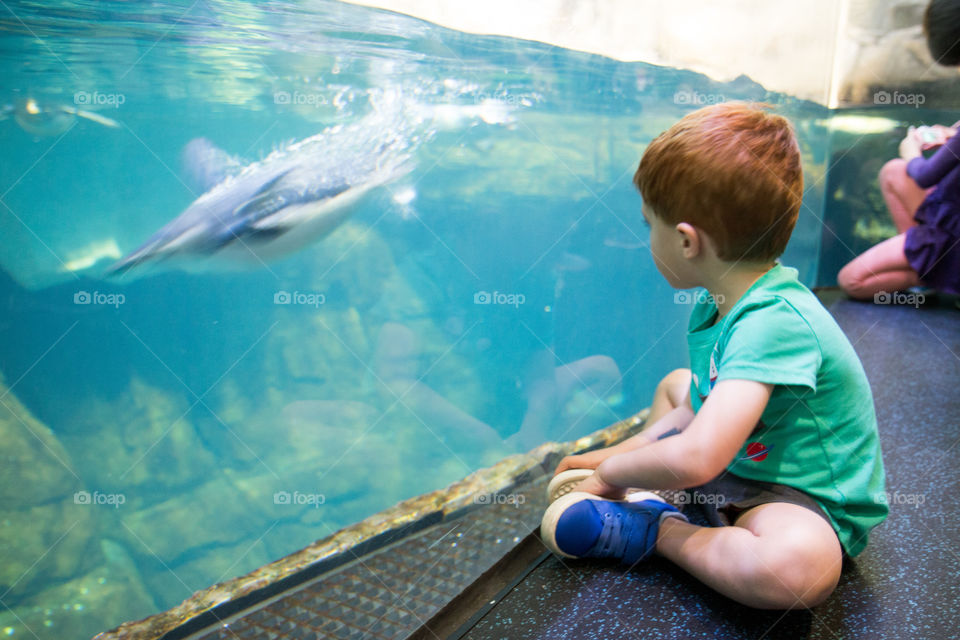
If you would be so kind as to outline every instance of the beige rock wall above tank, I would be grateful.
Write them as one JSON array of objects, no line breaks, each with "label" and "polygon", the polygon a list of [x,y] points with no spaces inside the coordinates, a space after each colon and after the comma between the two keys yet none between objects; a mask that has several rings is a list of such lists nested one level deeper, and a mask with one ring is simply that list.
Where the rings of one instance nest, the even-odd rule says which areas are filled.
[{"label": "beige rock wall above tank", "polygon": [[937,65],[930,55],[922,29],[922,17],[929,0],[849,0],[849,14],[838,39],[837,77],[833,106],[875,105],[955,108],[960,101],[960,69]]},{"label": "beige rock wall above tank", "polygon": [[724,81],[745,74],[766,87],[821,102],[827,100],[834,43],[841,3],[834,0],[808,0],[804,2],[786,2],[782,0],[627,0],[490,0],[480,3],[464,0],[361,0],[356,3],[374,6],[415,16],[455,29],[473,33],[496,34],[544,42],[626,61],[640,61],[695,70]]},{"label": "beige rock wall above tank", "polygon": [[465,32],[501,35],[539,41],[627,61],[639,61],[698,71],[723,82],[744,74],[767,88],[834,107],[884,104],[884,90],[894,98],[893,92],[924,92],[925,106],[952,106],[960,95],[957,70],[936,66],[928,53],[920,26],[927,0],[724,0],[523,0],[488,0],[482,3],[465,0],[347,0],[355,3],[401,12]]}]

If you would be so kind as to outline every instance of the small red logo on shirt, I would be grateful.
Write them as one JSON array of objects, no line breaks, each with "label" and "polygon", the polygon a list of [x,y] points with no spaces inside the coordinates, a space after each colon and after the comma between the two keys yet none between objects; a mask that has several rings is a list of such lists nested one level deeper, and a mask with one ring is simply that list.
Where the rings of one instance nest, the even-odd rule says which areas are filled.
[{"label": "small red logo on shirt", "polygon": [[767,456],[770,450],[770,448],[759,442],[753,442],[748,444],[745,456],[740,459],[747,460],[763,461]]},{"label": "small red logo on shirt", "polygon": [[715,356],[716,352],[714,351],[711,355],[709,363],[709,389],[711,392],[717,381],[718,375],[718,369],[715,363]]}]

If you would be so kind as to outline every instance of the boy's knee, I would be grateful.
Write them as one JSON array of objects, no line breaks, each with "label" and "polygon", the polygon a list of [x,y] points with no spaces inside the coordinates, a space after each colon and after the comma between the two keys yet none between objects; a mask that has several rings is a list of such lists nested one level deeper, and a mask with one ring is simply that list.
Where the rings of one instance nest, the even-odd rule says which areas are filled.
[{"label": "boy's knee", "polygon": [[685,397],[690,385],[691,377],[691,372],[689,369],[681,368],[672,371],[663,378],[658,385],[656,390],[656,394],[668,398],[673,406],[677,406]]},{"label": "boy's knee", "polygon": [[684,368],[678,368],[667,374],[661,381],[658,386],[658,388],[671,388],[688,385],[691,377],[691,373],[690,369]]},{"label": "boy's knee", "polygon": [[755,569],[760,575],[754,578],[762,588],[758,590],[759,601],[752,606],[767,609],[802,609],[811,608],[824,602],[835,589],[839,580],[842,558],[827,550],[809,547],[799,543],[794,549],[784,549],[774,558],[759,559]]}]

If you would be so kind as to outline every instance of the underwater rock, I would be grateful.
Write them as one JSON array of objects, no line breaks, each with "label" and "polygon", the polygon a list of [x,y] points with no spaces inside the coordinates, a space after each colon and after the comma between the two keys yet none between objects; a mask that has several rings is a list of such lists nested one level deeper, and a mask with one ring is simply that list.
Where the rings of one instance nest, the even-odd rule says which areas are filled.
[{"label": "underwater rock", "polygon": [[366,371],[360,358],[368,351],[366,333],[361,317],[351,308],[344,309],[281,307],[277,314],[278,324],[266,339],[264,362],[262,368],[265,372],[263,383],[267,391],[266,403],[273,407],[281,407],[294,400],[301,399],[305,390],[313,390],[312,397],[339,398],[356,398]]},{"label": "underwater rock", "polygon": [[[382,295],[377,305],[365,318],[368,325],[378,328],[383,321],[403,319],[408,323],[420,321],[431,322],[430,317],[434,310],[413,287],[407,277],[398,270],[392,273],[384,285]],[[438,307],[441,301],[432,301]]]},{"label": "underwater rock", "polygon": [[[244,470],[225,469],[222,473],[250,508],[253,519],[276,525],[263,539],[272,558],[278,557],[301,548],[373,513],[412,495],[445,485],[469,472],[479,460],[473,451],[453,458],[449,448],[432,435],[409,412],[396,410],[383,414],[373,406],[357,401],[295,400],[274,414],[268,429],[250,430],[251,446],[261,450],[260,438],[273,442],[263,455],[262,464]],[[502,457],[506,449],[487,448],[483,460]],[[267,417],[259,416],[258,424],[267,425]]]},{"label": "underwater rock", "polygon": [[456,349],[464,331],[452,337],[440,327],[436,318],[407,280],[398,272],[385,289],[383,298],[376,312],[366,317],[376,345],[367,360],[371,370],[364,380],[373,402],[386,412],[381,421],[390,425],[387,436],[396,449],[403,452],[405,460],[421,460],[421,468],[435,468],[441,459],[454,459],[458,470],[455,476],[444,475],[440,484],[444,484],[478,466],[499,459],[509,452],[500,435],[501,424],[491,425],[481,417],[491,394],[484,390],[479,372],[467,355]]},{"label": "underwater rock", "polygon": [[128,499],[143,498],[155,499],[157,495],[167,495],[172,488],[192,486],[208,474],[215,460],[199,438],[191,420],[190,405],[185,397],[169,390],[153,386],[138,377],[133,377],[125,394],[110,399],[99,397],[91,398],[79,406],[70,433],[62,436],[66,448],[75,452],[84,482],[92,490],[121,490],[128,494]]},{"label": "underwater rock", "polygon": [[[218,460],[218,466],[226,465],[234,468],[254,466],[264,453],[264,449],[255,447],[249,433],[263,433],[263,429],[249,429],[245,427],[256,414],[255,407],[263,404],[263,399],[255,396],[240,381],[226,376],[206,397],[208,404],[214,409],[219,420],[213,419],[197,423],[198,436]],[[269,438],[260,438],[260,445],[267,448],[271,447]],[[257,427],[266,427],[266,433],[271,432],[268,424],[261,425]]]},{"label": "underwater rock", "polygon": [[[365,319],[366,311],[380,300],[385,286],[396,271],[390,249],[375,230],[348,221],[325,241],[323,250],[311,252],[302,276],[285,276],[279,288],[291,296],[291,304],[276,304],[274,316],[278,323],[266,339],[263,385],[272,392],[269,404],[282,406],[295,399],[288,391],[300,392],[304,385],[313,386],[324,398],[356,398],[366,372],[362,360],[371,351],[368,323]],[[313,296],[317,304],[296,304],[298,294]]]},{"label": "underwater rock", "polygon": [[0,379],[0,442],[4,443],[0,457],[0,504],[4,508],[27,507],[49,502],[72,494],[80,485],[79,476],[69,455],[52,431],[33,416]]},{"label": "underwater rock", "polygon": [[272,531],[270,536],[264,541],[269,557],[275,560],[300,550],[331,534],[346,525],[339,525],[335,522],[325,523],[321,524],[281,523]]},{"label": "underwater rock", "polygon": [[[254,512],[252,519],[265,523],[261,531],[265,548],[272,560],[302,548],[339,529],[397,501],[398,483],[386,466],[397,461],[384,459],[383,455],[372,456],[369,448],[359,448],[339,461],[328,475],[322,467],[305,460],[291,461],[281,469],[284,476],[278,477],[270,473],[253,474],[224,471],[225,475]],[[364,476],[362,481],[350,480],[357,464],[369,465],[372,458],[377,460],[377,468]],[[327,463],[328,467],[339,458],[335,455]]]},{"label": "underwater rock", "polygon": [[[381,403],[390,413],[390,422],[405,424],[407,428],[392,428],[390,432],[398,437],[406,436],[404,450],[415,451],[434,450],[439,443],[449,454],[470,458],[475,464],[477,454],[497,448],[502,444],[498,431],[472,415],[483,396],[479,390],[472,367],[462,356],[452,353],[449,342],[433,324],[411,323],[418,331],[405,324],[386,322],[380,329],[372,362],[376,389],[382,396]],[[465,406],[457,406],[452,391],[459,382],[476,393],[471,397],[461,396]]]},{"label": "underwater rock", "polygon": [[[452,457],[450,448],[424,428],[423,424],[404,410],[394,410],[384,414],[373,406],[357,401],[299,400],[287,404],[273,416],[269,430],[260,429],[259,438],[270,439],[273,445],[264,453],[263,465],[243,470],[224,469],[223,475],[233,486],[237,495],[256,512],[254,519],[277,524],[264,539],[271,557],[278,557],[301,548],[373,513],[412,495],[445,485],[471,471],[476,463],[505,456],[506,448],[486,448],[481,458],[473,450]],[[251,446],[261,449],[257,434],[250,433]],[[260,424],[267,425],[266,417],[260,416]]]},{"label": "underwater rock", "polygon": [[564,455],[610,445],[634,434],[644,424],[647,410],[571,443],[546,443],[524,455],[518,454],[502,460],[492,467],[478,471],[444,489],[436,490],[404,501],[320,539],[299,551],[245,575],[200,591],[173,609],[143,620],[125,623],[118,628],[97,636],[97,640],[120,640],[124,638],[155,638],[222,603],[238,599],[293,575],[316,562],[343,554],[353,554],[357,545],[401,529],[424,518],[460,513],[463,508],[481,508],[476,496],[495,493],[512,486],[522,477],[528,481],[551,470]]},{"label": "underwater rock", "polygon": [[[182,561],[167,567],[160,567],[144,576],[144,580],[152,592],[158,594],[160,608],[167,608],[177,604],[194,593],[211,585],[231,579],[249,572],[275,559],[268,554],[264,542],[257,537],[229,545],[220,545],[198,551]],[[262,532],[267,532],[269,525]]]},{"label": "underwater rock", "polygon": [[[271,475],[275,477],[286,476],[293,461],[304,459],[314,470],[330,459],[337,457],[371,425],[377,420],[379,413],[374,407],[359,401],[321,399],[331,392],[327,384],[293,384],[267,390],[266,396],[258,399],[259,409],[231,425],[239,450],[243,450],[250,460],[243,458],[244,465],[230,465],[241,476],[249,473]],[[346,395],[357,395],[356,388],[349,390],[339,389]]]},{"label": "underwater rock", "polygon": [[304,255],[302,275],[284,276],[281,284],[284,289],[304,291],[315,287],[325,295],[324,305],[339,308],[353,307],[364,310],[375,304],[380,297],[385,282],[396,269],[391,249],[375,228],[359,223],[347,221],[323,241],[322,245]]},{"label": "underwater rock", "polygon": [[[451,351],[451,340],[436,324],[426,304],[395,267],[388,247],[373,231],[349,223],[331,237],[337,250],[315,258],[333,262],[332,266],[315,265],[332,291],[320,306],[289,305],[278,306],[276,316],[280,323],[267,338],[265,386],[268,392],[264,404],[273,408],[263,412],[258,425],[237,425],[237,433],[262,455],[279,459],[302,457],[301,449],[288,453],[271,450],[288,435],[281,434],[280,424],[265,424],[276,419],[277,411],[295,411],[291,402],[338,399],[362,401],[379,409],[350,428],[361,432],[382,418],[381,412],[405,403],[433,429],[457,440],[462,434],[475,450],[476,432],[486,432],[485,447],[500,441],[495,431],[471,415],[481,406],[483,396],[475,370],[462,356]],[[409,375],[391,371],[388,358],[402,362]],[[417,436],[433,439],[418,419]],[[316,451],[330,450],[330,441],[316,442]],[[412,371],[429,374],[427,381],[418,381]],[[404,325],[384,323],[391,318],[404,318]],[[380,336],[386,326],[399,329],[385,337]],[[384,354],[389,348],[402,354]],[[354,296],[362,288],[364,298]]]},{"label": "underwater rock", "polygon": [[258,517],[258,510],[239,494],[233,484],[217,472],[210,472],[214,479],[159,503],[135,512],[125,517],[122,529],[117,531],[136,558],[140,567],[172,566],[200,550],[213,546],[222,546],[238,543],[255,530],[265,530],[270,526],[266,520]]},{"label": "underwater rock", "polygon": [[12,604],[52,581],[68,579],[92,566],[99,558],[93,542],[93,515],[90,505],[74,504],[74,494],[82,485],[69,454],[52,431],[33,416],[0,380],[0,439],[3,443],[0,467],[0,559],[0,593],[5,594],[5,602]]},{"label": "underwater rock", "polygon": [[0,590],[6,603],[13,605],[22,599],[53,582],[66,580],[88,570],[100,561],[100,551],[95,542],[95,509],[110,508],[103,505],[79,504],[71,496],[59,501],[26,508],[0,510],[0,579]]},{"label": "underwater rock", "polygon": [[[256,467],[240,470],[225,469],[222,474],[233,486],[236,493],[265,521],[299,521],[305,512],[345,494],[359,494],[372,488],[368,483],[375,474],[355,474],[357,466],[365,468],[375,459],[378,469],[396,462],[395,455],[376,433],[366,433],[369,426],[376,423],[378,413],[374,408],[360,402],[340,401],[304,400],[290,403],[271,418],[269,430],[250,434],[252,446],[261,450],[260,439],[270,438],[272,444]],[[257,423],[266,424],[268,420],[261,418]]]},{"label": "underwater rock", "polygon": [[295,400],[282,408],[281,417],[287,433],[296,441],[302,438],[309,440],[319,437],[345,437],[351,434],[357,435],[376,420],[378,412],[375,408],[362,402],[345,400],[340,401],[320,400]]},{"label": "underwater rock", "polygon": [[0,632],[15,638],[36,638],[40,640],[60,640],[90,637],[127,619],[143,617],[157,611],[158,607],[144,586],[136,569],[127,563],[123,567],[111,563],[96,568],[84,575],[44,590],[8,610],[0,612]]},{"label": "underwater rock", "polygon": [[[264,461],[281,477],[273,476],[274,492],[289,492],[290,500],[285,504],[271,502],[268,510],[272,519],[291,519],[312,510],[317,506],[306,497],[297,499],[297,491],[304,496],[320,494],[327,505],[344,499],[390,490],[389,483],[383,482],[384,474],[403,465],[400,452],[392,447],[385,435],[390,431],[390,425],[382,421],[380,412],[370,405],[353,401],[298,400],[288,404],[278,417],[274,434],[275,446]],[[370,469],[369,473],[356,473],[357,469]],[[268,476],[264,481],[271,482]]]}]

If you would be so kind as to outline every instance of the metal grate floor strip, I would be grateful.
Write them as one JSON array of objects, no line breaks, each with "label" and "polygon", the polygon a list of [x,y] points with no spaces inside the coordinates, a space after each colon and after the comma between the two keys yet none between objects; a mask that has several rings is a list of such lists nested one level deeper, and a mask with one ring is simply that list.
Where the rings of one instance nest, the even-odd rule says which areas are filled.
[{"label": "metal grate floor strip", "polygon": [[430,527],[395,544],[359,558],[255,610],[247,612],[217,627],[192,636],[195,640],[313,640],[317,638],[397,640],[409,636],[501,558],[510,549],[537,527],[546,504],[544,488],[546,477],[515,489],[510,503],[491,504]]}]

